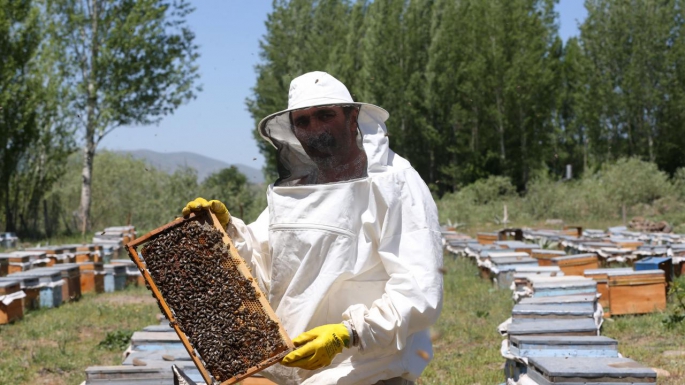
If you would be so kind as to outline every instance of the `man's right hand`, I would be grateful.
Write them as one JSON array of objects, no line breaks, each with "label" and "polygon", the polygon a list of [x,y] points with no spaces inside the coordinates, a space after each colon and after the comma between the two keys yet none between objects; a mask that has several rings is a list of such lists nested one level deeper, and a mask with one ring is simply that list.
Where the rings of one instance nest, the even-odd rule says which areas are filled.
[{"label": "man's right hand", "polygon": [[192,212],[198,212],[207,209],[214,213],[225,230],[230,222],[231,218],[230,214],[225,205],[221,202],[217,200],[212,200],[208,201],[203,198],[199,197],[194,200],[190,202],[183,208],[182,213],[183,216],[188,216]]}]

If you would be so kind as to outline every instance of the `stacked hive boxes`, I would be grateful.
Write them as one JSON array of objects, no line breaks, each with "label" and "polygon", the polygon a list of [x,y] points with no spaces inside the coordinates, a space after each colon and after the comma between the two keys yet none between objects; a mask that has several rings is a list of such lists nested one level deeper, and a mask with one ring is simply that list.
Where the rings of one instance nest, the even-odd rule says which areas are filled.
[{"label": "stacked hive boxes", "polygon": [[[105,265],[103,261],[108,261],[112,252],[120,249],[124,241],[135,239],[135,228],[130,226],[108,228],[99,233],[105,237],[102,244],[78,244],[37,247],[24,250],[0,254],[0,325],[21,319],[26,311],[42,308],[54,308],[70,301],[78,300],[83,293],[122,290],[126,279],[126,266],[117,266]],[[125,260],[126,264],[131,264],[131,260]]]},{"label": "stacked hive boxes", "polygon": [[[662,309],[665,304],[665,286],[670,264],[660,258],[642,263],[636,261],[645,256],[643,241],[636,241],[625,234],[611,236],[595,230],[586,230],[581,237],[550,231],[523,231],[525,238],[553,247],[557,246],[560,250],[542,249],[537,245],[523,246],[515,242],[494,240],[479,233],[480,245],[445,229],[443,235],[446,249],[456,255],[469,257],[476,261],[483,277],[491,279],[501,288],[511,287],[515,303],[511,317],[497,329],[506,337],[500,350],[506,359],[505,375],[510,383],[537,385],[569,383],[624,384],[636,382],[655,382],[656,372],[618,354],[618,341],[600,336],[605,307],[613,314],[634,314]],[[616,263],[636,263],[636,268],[605,268]]]}]

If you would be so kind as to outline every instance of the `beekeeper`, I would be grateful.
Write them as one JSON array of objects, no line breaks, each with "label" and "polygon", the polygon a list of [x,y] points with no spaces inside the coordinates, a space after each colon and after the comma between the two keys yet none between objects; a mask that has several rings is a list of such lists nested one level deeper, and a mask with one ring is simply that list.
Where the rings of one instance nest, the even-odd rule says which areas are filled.
[{"label": "beekeeper", "polygon": [[267,189],[268,207],[253,224],[247,225],[237,218],[232,219],[222,203],[198,198],[183,209],[183,214],[209,208],[218,215],[259,282],[276,314],[298,348],[263,373],[278,384],[413,384],[433,357],[429,329],[436,321],[442,306],[442,252],[436,206],[426,185],[407,161],[389,149],[385,123],[389,113],[376,105],[354,102],[347,88],[338,80],[325,72],[311,72],[294,79],[289,88],[288,109],[268,116],[261,121],[258,128],[262,137],[277,149],[279,179]]}]

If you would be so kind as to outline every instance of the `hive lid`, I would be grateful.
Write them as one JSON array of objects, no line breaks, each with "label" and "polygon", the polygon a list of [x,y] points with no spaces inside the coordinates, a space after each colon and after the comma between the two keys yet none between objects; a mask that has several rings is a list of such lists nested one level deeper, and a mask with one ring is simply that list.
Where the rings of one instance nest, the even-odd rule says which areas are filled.
[{"label": "hive lid", "polygon": [[631,268],[601,268],[597,269],[586,269],[584,272],[585,275],[605,275],[612,272],[621,271],[633,271],[633,269]]},{"label": "hive lid", "polygon": [[585,333],[596,332],[598,329],[597,325],[593,319],[590,318],[586,319],[578,319],[568,320],[564,319],[558,320],[541,319],[527,322],[515,323],[508,325],[508,334],[511,336],[517,335],[538,334],[553,334],[557,333],[561,334],[576,333]]},{"label": "hive lid", "polygon": [[10,253],[10,255],[19,257],[23,257],[28,256],[30,261],[31,260],[35,260],[45,258],[46,254],[45,252],[41,251],[15,251]]},{"label": "hive lid", "polygon": [[131,338],[131,343],[138,344],[150,342],[179,342],[181,341],[179,337],[176,332],[172,331],[164,332],[154,332],[138,331],[133,334]]},{"label": "hive lid", "polygon": [[22,272],[18,272],[10,275],[12,277],[18,277],[25,276],[34,277],[39,279],[41,283],[57,281],[61,279],[61,274],[58,270],[53,270],[47,269],[39,268]]},{"label": "hive lid", "polygon": [[0,254],[0,259],[4,260],[10,263],[30,263],[31,258],[28,254],[24,256],[14,255],[10,253],[2,253],[4,254]]},{"label": "hive lid", "polygon": [[560,357],[530,357],[529,364],[546,377],[551,377],[574,378],[573,382],[580,382],[575,379],[592,379],[591,383],[602,383],[598,381],[603,377],[615,379],[602,381],[609,383],[624,382],[626,377],[643,378],[656,378],[656,374],[653,370],[627,358],[587,357],[574,357],[570,358]]},{"label": "hive lid", "polygon": [[[659,269],[654,269],[652,270],[638,270],[618,271],[610,272],[606,275],[609,277],[630,276],[635,276],[652,275],[654,274],[664,276],[665,272]],[[618,270],[620,269],[615,269]]]},{"label": "hive lid", "polygon": [[5,277],[0,277],[0,281],[19,282],[22,289],[28,288],[32,288],[40,284],[40,278],[35,276],[29,276],[21,275],[15,276],[15,274],[11,274]]},{"label": "hive lid", "polygon": [[586,303],[584,304],[557,304],[553,305],[529,304],[518,304],[513,307],[512,314],[515,315],[545,315],[568,316],[592,316],[595,312],[593,303]]},{"label": "hive lid", "polygon": [[618,343],[616,340],[603,336],[529,336],[522,335],[518,336],[513,336],[509,339],[514,343],[519,345],[524,344],[549,345],[557,345],[561,346],[570,345],[582,345],[605,346],[610,346],[615,349]]},{"label": "hive lid", "polygon": [[507,258],[518,258],[518,257],[522,258],[526,257],[530,258],[529,254],[525,252],[508,251],[505,249],[499,249],[497,250],[489,250],[481,252],[481,257],[494,259]]},{"label": "hive lid", "polygon": [[516,268],[516,274],[520,273],[522,274],[529,273],[533,274],[540,273],[561,273],[561,269],[557,266],[520,266]]},{"label": "hive lid", "polygon": [[566,253],[565,251],[557,250],[537,249],[533,249],[532,252],[533,255],[540,254],[546,254],[563,256],[567,254]]},{"label": "hive lid", "polygon": [[[506,265],[529,265],[537,266],[537,260],[533,258],[529,257],[525,258],[521,257],[505,257],[501,258],[491,259],[491,263],[499,267]],[[512,266],[511,269],[514,269],[516,267]]]},{"label": "hive lid", "polygon": [[669,261],[672,259],[669,257],[647,257],[635,262],[636,265],[649,264],[658,264]]}]

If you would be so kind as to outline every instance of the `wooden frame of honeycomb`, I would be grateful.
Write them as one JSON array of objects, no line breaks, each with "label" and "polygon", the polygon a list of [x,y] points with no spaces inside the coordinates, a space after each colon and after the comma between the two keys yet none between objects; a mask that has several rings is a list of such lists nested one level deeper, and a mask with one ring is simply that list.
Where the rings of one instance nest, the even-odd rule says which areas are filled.
[{"label": "wooden frame of honeycomb", "polygon": [[[279,362],[286,355],[293,350],[294,346],[258,285],[245,262],[239,255],[232,242],[214,214],[208,211],[190,214],[187,218],[179,218],[147,234],[128,243],[126,247],[130,257],[140,270],[146,283],[158,303],[160,308],[179,337],[207,384],[219,383],[223,385],[233,384]],[[138,252],[138,247],[142,247],[141,251],[144,256],[149,245],[154,252],[158,252],[155,243],[165,242],[164,237],[178,230],[183,226],[181,231],[194,227],[195,231],[207,231],[208,225],[219,232],[227,251],[219,246],[224,253],[220,263],[207,256],[192,255],[200,263],[207,263],[218,266],[227,274],[216,277],[203,277],[211,280],[211,284],[218,282],[214,287],[218,287],[221,292],[226,293],[232,284],[230,293],[239,293],[232,296],[243,295],[239,300],[243,303],[237,311],[231,314],[240,314],[233,321],[244,334],[234,335],[228,339],[238,339],[240,343],[246,344],[241,348],[232,352],[241,351],[246,346],[252,347],[252,351],[259,351],[259,347],[254,347],[255,335],[259,332],[258,325],[267,325],[270,331],[264,332],[271,336],[277,335],[280,341],[274,341],[278,345],[272,345],[266,350],[262,349],[262,354],[266,354],[266,358],[254,364],[256,355],[248,357],[240,356],[244,363],[240,364],[221,363],[223,366],[230,365],[241,365],[242,369],[236,374],[229,378],[224,378],[225,370],[217,370],[217,360],[213,359],[213,363],[208,364],[199,351],[203,351],[207,357],[216,357],[218,349],[227,349],[228,342],[237,341],[218,341],[214,329],[210,329],[209,336],[203,331],[200,335],[192,336],[195,332],[192,327],[184,332],[183,328],[189,325],[198,325],[195,319],[191,321],[188,316],[177,317],[176,311],[183,309],[179,314],[189,311],[184,309],[184,304],[179,302],[180,295],[170,295],[171,291],[175,290],[181,290],[191,298],[194,294],[192,292],[193,282],[197,283],[197,277],[189,278],[187,282],[177,285],[171,285],[166,281],[166,274],[175,274],[181,270],[178,263],[178,258],[175,254],[169,258],[177,258],[174,266],[166,259],[162,262],[158,256],[149,259],[151,266],[158,266],[162,263],[168,263],[167,270],[157,268],[149,269],[144,260]],[[178,249],[183,245],[176,244],[168,245],[164,243],[161,247]],[[230,280],[226,277],[237,273],[244,279]],[[265,324],[258,321],[264,314],[268,319]],[[204,245],[203,236],[199,236],[199,245]],[[193,300],[187,300],[185,304],[193,307]],[[202,344],[212,337],[216,338],[209,342],[209,346]],[[218,248],[206,252],[216,255]],[[200,326],[207,327],[212,323],[204,322]],[[169,302],[175,303],[178,309],[173,309]],[[252,338],[244,342],[243,335]],[[193,309],[192,311],[203,312],[205,309]],[[204,226],[202,230],[197,230],[197,225]],[[202,279],[202,284],[206,287],[207,281]],[[161,282],[167,282],[164,286],[157,286]],[[190,258],[187,254],[183,254],[183,258]],[[236,299],[227,298],[227,302]],[[167,299],[162,293],[167,292]],[[212,367],[214,373],[207,367]],[[216,313],[212,319],[216,320]],[[221,317],[222,321],[228,318]],[[191,340],[197,343],[196,347]],[[229,312],[228,319],[232,316]],[[240,284],[242,288],[235,286]],[[177,289],[176,286],[184,288]],[[254,289],[253,292],[248,286]]]}]

